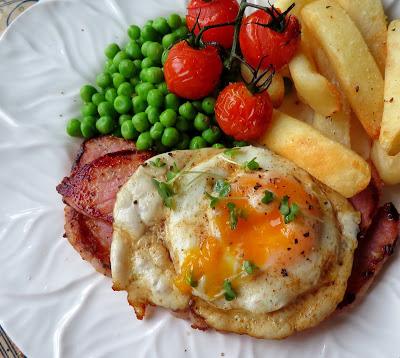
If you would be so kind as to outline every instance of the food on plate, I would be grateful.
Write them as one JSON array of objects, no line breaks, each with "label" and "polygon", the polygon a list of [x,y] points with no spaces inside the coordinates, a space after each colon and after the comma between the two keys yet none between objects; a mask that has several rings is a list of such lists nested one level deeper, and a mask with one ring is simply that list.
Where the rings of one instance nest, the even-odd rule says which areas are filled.
[{"label": "food on plate", "polygon": [[353,110],[371,138],[378,138],[379,134],[383,108],[383,97],[384,81],[378,67],[358,29],[349,16],[335,1],[327,0],[321,0],[310,3],[301,11],[303,22],[310,30],[313,36],[325,52],[344,92]]},{"label": "food on plate", "polygon": [[389,156],[381,146],[378,141],[375,141],[372,148],[371,153],[371,159],[378,171],[380,176],[384,182],[388,185],[393,185],[400,184],[400,153],[395,156]]},{"label": "food on plate", "polygon": [[217,122],[223,131],[237,140],[243,140],[248,141],[258,139],[266,130],[272,118],[273,105],[271,100],[267,91],[258,92],[252,93],[250,89],[242,82],[236,82],[229,85],[219,94],[215,106],[215,113]]},{"label": "food on plate", "polygon": [[385,79],[384,102],[384,107],[381,130],[379,140],[380,144],[387,153],[392,156],[400,153],[400,70],[400,21],[397,20],[392,22],[389,26],[387,41],[387,57]]},{"label": "food on plate", "polygon": [[[151,159],[141,166],[119,192],[114,209],[114,229],[111,256],[113,289],[128,291],[128,302],[135,308],[138,318],[143,318],[146,306],[152,304],[178,311],[187,311],[207,326],[221,330],[247,334],[262,338],[283,338],[293,333],[316,325],[334,311],[342,299],[351,270],[353,252],[356,246],[359,216],[345,199],[316,180],[295,165],[265,149],[252,147],[227,150],[207,149],[199,151],[180,151],[160,155]],[[163,162],[163,166],[152,166],[153,161]]]},{"label": "food on plate", "polygon": [[198,35],[201,30],[207,26],[214,25],[220,25],[226,23],[233,23],[230,26],[218,27],[209,30],[204,33],[203,40],[205,42],[213,42],[218,44],[227,49],[231,48],[233,43],[234,28],[233,24],[236,20],[239,10],[239,6],[237,0],[216,0],[212,1],[204,0],[191,0],[187,8],[186,22],[189,29],[194,29],[194,34]]},{"label": "food on plate", "polygon": [[272,6],[269,11],[258,10],[245,18],[242,24],[239,37],[240,39],[240,47],[246,62],[255,68],[266,69],[271,66],[277,71],[290,62],[297,50],[300,41],[301,29],[299,22],[295,16],[287,15],[291,8],[283,12]]},{"label": "food on plate", "polygon": [[[265,6],[231,0],[191,0],[184,19],[176,14],[149,21],[141,28],[133,24],[128,30],[129,43],[123,48],[111,43],[104,52],[108,59],[104,71],[96,77],[96,86],[84,85],[80,92],[83,104],[80,117],[68,121],[67,131],[70,135],[91,138],[83,143],[70,174],[56,187],[65,204],[65,235],[76,250],[100,272],[112,277],[114,290],[126,291],[138,319],[144,319],[147,305],[161,306],[191,320],[193,328],[211,328],[263,338],[283,338],[318,324],[336,310],[360,301],[394,250],[399,234],[399,214],[392,203],[381,206],[383,186],[400,183],[400,155],[387,156],[398,152],[397,97],[397,22],[392,23],[388,33],[388,60],[384,46],[386,31],[381,4],[376,0],[365,0],[366,8],[377,13],[359,11],[361,1],[303,0],[278,0],[275,6]],[[384,62],[386,66],[385,109],[383,114],[384,79],[380,72]],[[255,8],[254,12],[245,17],[246,8]]]},{"label": "food on plate", "polygon": [[339,94],[334,85],[329,82],[325,77],[318,73],[315,67],[307,57],[305,53],[299,51],[294,57],[289,64],[289,67],[292,78],[300,99],[301,99],[306,103],[317,113],[323,116],[329,116],[340,110],[340,101]]},{"label": "food on plate", "polygon": [[366,161],[354,152],[340,144],[326,137],[309,125],[285,114],[278,111],[274,111],[272,122],[269,129],[260,142],[276,153],[292,161],[326,185],[335,190],[342,195],[348,198],[353,196],[361,191],[369,184],[371,176],[370,168]]},{"label": "food on plate", "polygon": [[168,57],[164,65],[165,79],[169,90],[181,97],[192,100],[197,100],[212,94],[219,82],[223,67],[222,61],[216,47],[211,45],[197,49],[192,47],[186,41],[182,41],[173,46],[169,52]]},{"label": "food on plate", "polygon": [[382,3],[380,0],[335,0],[349,15],[360,31],[364,38],[383,76],[385,71],[386,55],[387,20],[384,11]]}]

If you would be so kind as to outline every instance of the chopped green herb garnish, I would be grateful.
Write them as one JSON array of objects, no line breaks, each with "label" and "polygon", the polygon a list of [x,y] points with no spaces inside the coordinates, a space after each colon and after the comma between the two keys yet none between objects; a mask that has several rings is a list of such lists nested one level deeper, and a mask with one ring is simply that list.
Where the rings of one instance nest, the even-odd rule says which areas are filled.
[{"label": "chopped green herb garnish", "polygon": [[296,203],[292,203],[290,206],[290,210],[289,214],[285,216],[285,223],[287,224],[293,221],[300,212],[300,208],[299,207]]},{"label": "chopped green herb garnish", "polygon": [[219,197],[227,197],[231,190],[231,185],[227,181],[222,179],[218,179],[215,186],[215,192],[218,193]]},{"label": "chopped green herb garnish", "polygon": [[168,184],[164,182],[161,182],[153,178],[153,182],[154,184],[157,188],[158,193],[162,199],[165,206],[172,209],[174,208],[174,201],[173,197],[175,194],[171,186],[171,185]]},{"label": "chopped green herb garnish", "polygon": [[237,227],[239,217],[244,219],[247,217],[245,211],[242,209],[237,208],[235,204],[231,202],[230,201],[227,205],[227,207],[229,210],[229,222],[231,230],[235,230]]},{"label": "chopped green herb garnish", "polygon": [[187,283],[192,287],[197,287],[198,285],[198,281],[194,279],[193,274],[194,273],[190,273],[186,278]]},{"label": "chopped green herb garnish", "polygon": [[291,203],[289,207],[289,197],[285,195],[282,199],[280,206],[280,213],[284,216],[284,220],[286,224],[287,224],[293,221],[300,212],[300,210],[299,206],[295,203]]},{"label": "chopped green herb garnish", "polygon": [[288,204],[289,198],[288,196],[284,196],[281,201],[279,209],[281,214],[284,216],[288,215],[290,213],[289,202]]},{"label": "chopped green herb garnish", "polygon": [[271,203],[274,199],[274,194],[271,192],[267,190],[265,191],[264,192],[264,196],[261,201],[262,201],[263,204],[267,204]]},{"label": "chopped green herb garnish", "polygon": [[243,262],[243,270],[247,272],[246,273],[250,275],[254,273],[255,271],[259,269],[253,262],[247,260]]},{"label": "chopped green herb garnish", "polygon": [[166,177],[168,182],[172,181],[180,172],[180,170],[177,166],[176,162],[175,161],[171,170],[167,172]]},{"label": "chopped green herb garnish", "polygon": [[214,209],[218,203],[220,199],[217,197],[215,197],[206,192],[205,194],[210,200],[210,207]]},{"label": "chopped green herb garnish", "polygon": [[154,159],[156,160],[150,161],[150,163],[151,165],[157,168],[161,168],[165,166],[167,164],[159,158]]},{"label": "chopped green herb garnish", "polygon": [[224,296],[227,301],[231,301],[235,299],[236,298],[236,294],[232,287],[232,285],[230,281],[229,280],[225,280],[223,285],[224,295]]},{"label": "chopped green herb garnish", "polygon": [[236,147],[234,148],[228,149],[223,152],[223,155],[231,159],[233,159],[238,153],[239,155],[240,149],[241,148]]},{"label": "chopped green herb garnish", "polygon": [[250,170],[253,171],[260,169],[260,165],[259,164],[256,160],[256,157],[254,158],[250,161],[245,163],[244,167]]}]

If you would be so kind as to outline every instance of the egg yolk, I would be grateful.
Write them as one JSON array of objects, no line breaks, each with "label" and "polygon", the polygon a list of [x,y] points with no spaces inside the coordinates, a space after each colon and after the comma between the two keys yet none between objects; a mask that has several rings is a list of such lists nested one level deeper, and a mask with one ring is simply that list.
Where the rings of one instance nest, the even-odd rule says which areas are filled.
[{"label": "egg yolk", "polygon": [[[204,280],[204,293],[210,297],[220,294],[225,280],[236,281],[243,277],[243,263],[247,261],[261,269],[270,266],[286,268],[300,259],[305,259],[315,246],[317,237],[318,219],[321,215],[320,207],[316,198],[306,192],[300,183],[294,179],[286,178],[262,178],[253,174],[248,174],[240,177],[231,184],[231,190],[229,195],[219,201],[215,209],[214,221],[219,232],[219,237],[208,236],[202,240],[199,247],[189,250],[181,267],[181,273],[175,281],[175,285],[183,292],[190,293],[191,287],[195,287],[200,279]],[[285,219],[280,210],[281,201],[284,196],[289,196],[289,205],[295,203],[299,206],[300,212],[291,223],[285,223]],[[261,202],[266,190],[272,192],[274,199],[266,205]],[[236,215],[232,216],[232,205],[230,210],[228,204],[234,204]],[[237,220],[236,226],[232,224],[232,219]]]}]

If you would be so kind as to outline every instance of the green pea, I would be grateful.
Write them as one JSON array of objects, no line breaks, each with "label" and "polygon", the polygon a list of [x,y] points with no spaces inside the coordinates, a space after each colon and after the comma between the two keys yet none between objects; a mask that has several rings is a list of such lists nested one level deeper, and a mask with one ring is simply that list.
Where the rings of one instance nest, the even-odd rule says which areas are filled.
[{"label": "green pea", "polygon": [[155,30],[159,33],[163,35],[167,34],[167,33],[171,32],[171,30],[166,19],[162,17],[160,17],[154,20],[152,25]]},{"label": "green pea", "polygon": [[137,75],[140,71],[141,69],[141,65],[142,61],[143,60],[137,59],[133,61],[134,65],[135,65],[136,71],[135,71]]},{"label": "green pea", "polygon": [[115,99],[117,96],[117,90],[114,88],[108,88],[105,92],[105,100],[111,103],[113,103]]},{"label": "green pea", "polygon": [[127,53],[123,50],[117,53],[113,59],[113,64],[118,68],[121,61],[125,59],[129,59],[129,57]]},{"label": "green pea", "polygon": [[179,28],[182,24],[182,20],[180,16],[179,15],[174,13],[169,16],[167,20],[168,24],[169,25],[171,29],[175,29]]},{"label": "green pea", "polygon": [[179,114],[183,117],[187,119],[192,120],[195,118],[197,113],[196,110],[192,104],[193,103],[187,102],[186,102],[180,106],[179,109]]},{"label": "green pea", "polygon": [[248,146],[248,143],[244,141],[234,141],[233,144],[234,147],[243,147]]},{"label": "green pea", "polygon": [[177,149],[182,150],[188,149],[190,145],[190,138],[186,133],[182,133],[180,137],[179,141],[177,145]]},{"label": "green pea", "polygon": [[97,134],[97,130],[95,124],[92,123],[87,121],[88,122],[82,121],[80,129],[82,134],[85,139],[89,139],[93,137]]},{"label": "green pea", "polygon": [[181,16],[182,25],[186,25],[185,26],[187,25],[186,18],[184,15],[182,18]]},{"label": "green pea", "polygon": [[157,30],[154,29],[152,25],[148,24],[142,28],[141,37],[146,41],[159,41],[160,37],[160,35]]},{"label": "green pea", "polygon": [[131,120],[126,120],[128,121],[124,121],[121,126],[121,133],[123,138],[127,140],[130,140],[138,138],[139,134],[135,128]]},{"label": "green pea", "polygon": [[132,85],[135,89],[136,85],[138,85],[140,83],[140,79],[136,77],[134,77],[130,79],[131,86]]},{"label": "green pea", "polygon": [[164,96],[166,96],[168,94],[168,90],[166,82],[162,82],[158,84],[157,83],[157,88],[161,91]]},{"label": "green pea", "polygon": [[100,116],[109,116],[114,117],[116,113],[114,107],[112,103],[108,102],[104,102],[100,103],[97,109]]},{"label": "green pea", "polygon": [[186,119],[183,117],[180,116],[177,118],[176,127],[180,132],[187,132],[190,128],[190,122]]},{"label": "green pea", "polygon": [[105,62],[104,72],[106,72],[112,75],[118,71],[118,68],[114,65],[112,60],[111,59],[107,59],[106,64]]},{"label": "green pea", "polygon": [[161,139],[162,136],[165,128],[160,122],[155,122],[157,123],[154,123],[150,130],[150,135],[152,139],[156,140]]},{"label": "green pea", "polygon": [[145,112],[141,112],[134,115],[132,119],[133,124],[136,130],[141,133],[147,131],[150,127],[150,123],[148,120],[147,114]]},{"label": "green pea", "polygon": [[213,144],[217,142],[221,135],[221,131],[217,126],[213,126],[209,128],[202,132],[202,136],[204,140],[206,140],[209,144]]},{"label": "green pea", "polygon": [[167,109],[171,109],[175,111],[178,111],[179,107],[180,104],[179,99],[175,94],[170,93],[166,95],[165,100],[165,106]]},{"label": "green pea", "polygon": [[147,57],[149,58],[156,63],[161,63],[161,59],[163,51],[164,51],[163,47],[160,43],[154,42],[153,42],[149,44],[147,48]]},{"label": "green pea", "polygon": [[70,119],[67,123],[66,130],[68,134],[69,135],[73,137],[78,137],[82,136],[81,127],[81,123],[79,119],[73,118],[74,119]]},{"label": "green pea", "polygon": [[167,127],[169,128],[165,128],[164,132],[163,132],[161,140],[162,144],[166,146],[167,147],[172,147],[176,145],[178,143],[179,139],[179,133],[177,129],[173,127]]},{"label": "green pea", "polygon": [[87,117],[83,117],[82,122],[83,123],[88,124],[89,126],[89,124],[95,127],[96,121],[97,119],[95,117],[91,116],[85,116]]},{"label": "green pea", "polygon": [[150,105],[150,106],[147,107],[145,111],[147,113],[148,119],[151,124],[156,124],[154,123],[159,122],[159,120],[161,112],[159,109]]},{"label": "green pea", "polygon": [[122,137],[121,127],[117,126],[111,134],[111,135],[119,138],[123,138]]},{"label": "green pea", "polygon": [[119,71],[124,77],[129,79],[130,78],[134,75],[135,70],[135,66],[133,62],[133,61],[126,59],[124,60],[122,60],[119,65]]},{"label": "green pea", "polygon": [[173,33],[169,34],[168,34],[164,36],[163,36],[162,40],[162,44],[164,48],[165,49],[169,49],[178,39],[178,37]]},{"label": "green pea", "polygon": [[147,79],[147,76],[148,68],[145,68],[141,70],[139,76],[140,80],[144,82],[147,82],[146,77]]},{"label": "green pea", "polygon": [[97,107],[101,102],[105,101],[105,97],[104,94],[100,93],[95,93],[92,97],[92,101]]},{"label": "green pea", "polygon": [[133,40],[136,40],[140,38],[141,32],[140,28],[136,25],[131,25],[128,29],[127,34],[128,32],[128,36]]},{"label": "green pea", "polygon": [[212,148],[221,149],[226,147],[222,144],[220,143],[216,143],[212,145]]},{"label": "green pea", "polygon": [[141,133],[138,138],[136,142],[136,148],[139,150],[146,150],[150,149],[153,143],[152,139],[149,132],[147,131],[148,132]]},{"label": "green pea", "polygon": [[142,69],[149,68],[155,66],[155,65],[154,61],[147,57],[143,59],[141,63],[141,67]]},{"label": "green pea", "polygon": [[110,74],[108,73],[104,73],[104,72],[97,75],[96,80],[97,85],[102,88],[106,88],[110,86],[112,83],[112,78]]},{"label": "green pea", "polygon": [[119,96],[124,96],[131,97],[134,91],[134,89],[132,85],[128,82],[124,82],[118,87],[117,92]]},{"label": "green pea", "polygon": [[171,127],[175,125],[177,119],[177,115],[175,111],[171,109],[166,109],[165,111],[161,113],[160,118],[160,122],[166,127]]},{"label": "green pea", "polygon": [[164,74],[161,68],[157,67],[149,67],[145,73],[145,77],[146,81],[152,83],[152,84],[156,84],[160,83],[164,81]]},{"label": "green pea", "polygon": [[148,20],[145,24],[145,25],[152,26],[153,24],[153,20]]},{"label": "green pea", "polygon": [[146,41],[142,44],[141,48],[141,52],[144,57],[147,57],[148,55],[148,49],[149,45],[153,43],[152,41]]},{"label": "green pea", "polygon": [[154,87],[151,83],[143,82],[145,83],[141,83],[136,86],[135,90],[139,97],[140,97],[144,100],[147,101],[147,97],[150,90],[154,89]]},{"label": "green pea", "polygon": [[209,115],[214,113],[214,109],[216,100],[212,97],[207,97],[203,99],[202,104],[202,109],[206,114],[210,114]]},{"label": "green pea", "polygon": [[89,103],[85,103],[81,109],[81,112],[82,116],[92,116],[96,115],[97,111],[97,107],[94,103],[90,102]]},{"label": "green pea", "polygon": [[167,49],[165,50],[164,50],[162,54],[161,61],[162,65],[164,66],[168,58],[169,52],[169,50]]},{"label": "green pea", "polygon": [[103,116],[99,118],[96,123],[96,129],[102,134],[110,134],[114,129],[114,124],[113,119],[109,116]]},{"label": "green pea", "polygon": [[188,34],[188,30],[186,26],[181,26],[173,32],[176,37],[180,39],[184,39],[187,35]]},{"label": "green pea", "polygon": [[148,104],[151,106],[159,108],[163,106],[164,102],[164,96],[160,90],[156,89],[153,89],[148,92],[147,99]]},{"label": "green pea", "polygon": [[97,93],[97,89],[90,85],[84,85],[80,90],[80,94],[82,101],[86,103],[91,101],[93,95]]},{"label": "green pea", "polygon": [[194,136],[190,142],[190,149],[195,150],[195,149],[199,149],[207,147],[207,143],[203,138],[199,136]]},{"label": "green pea", "polygon": [[121,116],[120,114],[119,121],[119,125],[122,126],[122,124],[126,121],[130,121],[132,120],[132,116],[126,114],[122,114]]},{"label": "green pea", "polygon": [[130,59],[134,60],[137,59],[141,59],[142,57],[141,47],[134,41],[131,41],[126,45],[125,50],[125,51],[130,58]]},{"label": "green pea", "polygon": [[130,97],[123,95],[119,95],[119,96],[115,98],[114,105],[115,110],[120,114],[125,114],[129,112],[131,110],[132,106],[132,102],[130,99]]},{"label": "green pea", "polygon": [[113,84],[116,89],[124,82],[125,82],[125,78],[122,74],[118,73],[114,73],[112,76],[112,78]]},{"label": "green pea", "polygon": [[196,110],[198,111],[202,111],[202,101],[193,101],[192,103]]},{"label": "green pea", "polygon": [[115,43],[110,43],[106,48],[104,52],[107,58],[112,59],[114,58],[116,54],[120,51],[120,47]]},{"label": "green pea", "polygon": [[133,110],[135,114],[145,111],[146,107],[147,109],[147,104],[146,100],[145,100],[139,96],[136,96],[132,98]]},{"label": "green pea", "polygon": [[140,37],[140,38],[136,40],[137,44],[140,46],[142,46],[145,41],[144,41],[142,37]]},{"label": "green pea", "polygon": [[198,131],[202,132],[207,129],[210,125],[210,118],[205,115],[202,113],[198,113],[195,118],[194,121],[194,126]]}]

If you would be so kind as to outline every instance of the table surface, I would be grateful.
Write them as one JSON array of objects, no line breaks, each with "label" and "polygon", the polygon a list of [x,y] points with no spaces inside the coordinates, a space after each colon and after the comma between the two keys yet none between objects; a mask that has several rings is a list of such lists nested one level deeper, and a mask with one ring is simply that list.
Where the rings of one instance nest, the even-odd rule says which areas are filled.
[{"label": "table surface", "polygon": [[[0,0],[0,35],[5,29],[16,17],[33,4],[39,0]],[[8,337],[0,325],[0,357],[7,358],[19,358],[24,356],[12,342]]]}]

